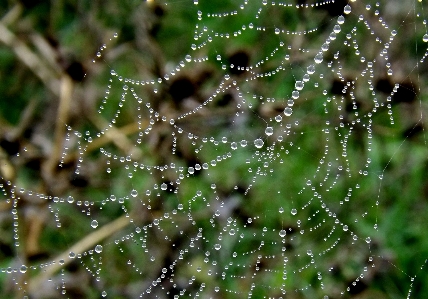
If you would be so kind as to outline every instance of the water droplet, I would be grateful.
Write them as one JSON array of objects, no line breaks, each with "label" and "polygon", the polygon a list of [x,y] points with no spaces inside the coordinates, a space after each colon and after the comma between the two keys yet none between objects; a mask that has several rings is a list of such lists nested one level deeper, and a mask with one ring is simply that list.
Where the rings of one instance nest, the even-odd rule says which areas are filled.
[{"label": "water droplet", "polygon": [[315,73],[315,66],[313,65],[309,65],[307,68],[307,73],[310,75]]},{"label": "water droplet", "polygon": [[296,81],[295,86],[296,90],[300,90],[299,91],[303,89],[304,85],[305,84],[301,81]]},{"label": "water droplet", "polygon": [[232,228],[229,232],[230,235],[235,235],[235,230],[233,229]]},{"label": "water droplet", "polygon": [[341,27],[339,25],[335,25],[333,29],[333,30],[336,34],[340,32],[341,31]]},{"label": "water droplet", "polygon": [[299,91],[295,90],[292,92],[292,98],[294,99],[298,99],[299,97]]},{"label": "water droplet", "polygon": [[221,249],[221,245],[219,244],[215,244],[214,247],[215,250],[220,250]]},{"label": "water droplet", "polygon": [[131,191],[131,196],[133,197],[137,197],[138,195],[138,191],[134,189]]},{"label": "water droplet", "polygon": [[268,127],[265,129],[265,133],[267,136],[271,136],[273,133],[273,128],[272,127]]},{"label": "water droplet", "polygon": [[286,231],[285,230],[281,230],[279,233],[280,237],[284,238],[286,235]]},{"label": "water droplet", "polygon": [[106,297],[107,296],[107,292],[106,291],[102,291],[101,295],[103,296],[101,297]]},{"label": "water droplet", "polygon": [[27,271],[27,267],[24,265],[23,264],[20,268],[20,272],[23,273],[25,273]]},{"label": "water droplet", "polygon": [[236,148],[238,147],[236,142],[232,142],[231,144],[231,148],[234,150],[238,149]]},{"label": "water droplet", "polygon": [[189,62],[191,61],[191,56],[190,55],[186,55],[185,58],[186,61]]},{"label": "water droplet", "polygon": [[96,253],[101,253],[103,249],[104,248],[100,245],[96,245],[95,250]]},{"label": "water droplet", "polygon": [[279,34],[280,33],[280,29],[279,28],[275,28],[275,34]]},{"label": "water droplet", "polygon": [[343,24],[345,20],[344,16],[340,15],[342,16],[339,16],[337,21],[338,23],[339,24]]},{"label": "water droplet", "polygon": [[75,258],[76,254],[74,252],[70,252],[69,254],[69,258],[73,258],[71,259]]},{"label": "water droplet", "polygon": [[344,7],[344,12],[345,14],[349,14],[351,11],[351,7],[349,4]]},{"label": "water droplet", "polygon": [[283,213],[284,211],[283,207],[279,208],[279,213]]},{"label": "water droplet", "polygon": [[308,74],[304,74],[303,78],[303,82],[308,82],[310,80],[310,76]]},{"label": "water droplet", "polygon": [[258,148],[262,148],[264,144],[264,141],[261,139],[259,138],[255,140],[254,143],[255,147]]},{"label": "water droplet", "polygon": [[91,225],[92,228],[97,228],[98,226],[98,221],[96,220],[92,220]]},{"label": "water droplet", "polygon": [[319,64],[320,63],[323,61],[323,57],[322,53],[318,53],[314,58],[315,63]]},{"label": "water droplet", "polygon": [[291,212],[292,215],[296,215],[297,214],[297,210],[296,209],[292,209]]},{"label": "water droplet", "polygon": [[346,225],[343,226],[343,231],[348,231],[348,226]]},{"label": "water droplet", "polygon": [[292,108],[290,107],[286,107],[284,110],[284,114],[287,116],[291,116],[292,114]]}]

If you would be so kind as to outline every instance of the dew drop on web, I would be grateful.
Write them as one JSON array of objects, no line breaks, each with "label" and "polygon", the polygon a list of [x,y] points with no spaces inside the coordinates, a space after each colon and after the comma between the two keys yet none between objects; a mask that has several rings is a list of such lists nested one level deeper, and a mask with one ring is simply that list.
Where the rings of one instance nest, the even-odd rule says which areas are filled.
[{"label": "dew drop on web", "polygon": [[287,116],[291,116],[293,112],[291,107],[286,107],[284,110],[284,115]]},{"label": "dew drop on web", "polygon": [[95,252],[97,253],[101,253],[103,251],[103,247],[100,245],[96,245],[95,248]]},{"label": "dew drop on web", "polygon": [[258,148],[262,148],[264,144],[264,141],[261,139],[259,138],[255,140],[254,143],[255,147]]},{"label": "dew drop on web", "polygon": [[98,221],[96,220],[92,220],[91,223],[91,227],[95,229],[96,228],[98,227]]}]

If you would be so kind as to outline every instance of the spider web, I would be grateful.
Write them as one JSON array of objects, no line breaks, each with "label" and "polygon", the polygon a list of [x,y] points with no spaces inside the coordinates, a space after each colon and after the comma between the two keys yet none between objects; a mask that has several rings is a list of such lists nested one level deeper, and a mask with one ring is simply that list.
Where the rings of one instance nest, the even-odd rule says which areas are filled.
[{"label": "spider web", "polygon": [[[188,17],[195,23],[194,32],[171,33],[169,48],[160,44],[168,61],[157,77],[151,74],[127,76],[108,61],[109,46],[102,45],[93,62],[108,75],[105,92],[97,109],[99,127],[83,129],[66,124],[64,147],[59,167],[64,167],[71,160],[78,160],[73,173],[79,175],[95,164],[104,169],[97,179],[108,182],[96,199],[72,193],[62,196],[43,194],[7,182],[2,186],[7,198],[13,205],[12,216],[18,221],[17,208],[22,194],[48,200],[52,222],[58,231],[72,230],[75,224],[87,229],[87,237],[47,263],[4,268],[19,289],[22,273],[34,275],[28,282],[30,293],[46,282],[60,290],[64,298],[68,297],[67,289],[71,287],[65,267],[73,263],[85,268],[95,282],[98,295],[107,298],[120,298],[120,285],[130,285],[124,293],[133,298],[334,298],[353,295],[357,285],[370,283],[385,267],[401,271],[382,251],[382,214],[389,202],[386,197],[388,167],[406,144],[410,130],[401,142],[387,140],[388,132],[405,123],[406,116],[399,105],[402,89],[410,90],[417,99],[413,130],[424,121],[421,91],[410,89],[419,85],[419,67],[425,63],[427,36],[422,3],[409,0],[403,24],[393,21],[394,9],[405,5],[398,1],[376,2],[351,1],[342,5],[340,13],[327,15],[324,11],[341,5],[332,1],[295,3],[247,0],[240,3],[211,3],[195,0],[192,7],[188,1],[170,1],[162,4],[175,19]],[[408,35],[418,36],[411,64],[403,65],[400,53]],[[420,271],[406,274],[409,288],[398,291],[411,299],[414,281]],[[398,82],[385,91],[375,85],[380,79]],[[71,222],[70,210],[80,210],[83,217]],[[131,123],[126,138],[116,128]],[[121,33],[109,37],[109,44],[114,45],[120,39]],[[102,138],[116,140],[111,144],[97,146]],[[16,244],[19,248],[18,227],[14,227]],[[414,85],[399,84],[409,80]],[[426,148],[425,132],[422,142]]]}]

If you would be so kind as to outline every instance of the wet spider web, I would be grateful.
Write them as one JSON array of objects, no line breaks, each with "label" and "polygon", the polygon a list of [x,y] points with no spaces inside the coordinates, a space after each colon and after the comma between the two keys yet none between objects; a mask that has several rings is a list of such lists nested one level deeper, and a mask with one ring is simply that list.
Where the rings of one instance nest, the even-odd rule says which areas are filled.
[{"label": "wet spider web", "polygon": [[[399,52],[408,27],[388,20],[388,11],[403,4],[351,1],[341,6],[333,1],[292,3],[272,1],[242,1],[238,4],[210,4],[195,0],[192,4],[185,1],[172,1],[161,4],[172,13],[190,8],[195,23],[194,32],[187,32],[193,39],[185,54],[166,63],[159,76],[128,77],[109,65],[107,84],[96,113],[108,121],[96,129],[81,130],[67,124],[63,151],[59,167],[64,167],[71,158],[77,160],[74,172],[78,176],[94,161],[104,169],[99,178],[108,181],[121,177],[121,187],[102,190],[95,199],[72,193],[62,196],[43,194],[6,182],[2,189],[13,206],[12,217],[18,222],[17,208],[22,194],[48,200],[50,216],[57,230],[74,229],[67,213],[71,209],[82,211],[84,225],[88,230],[88,249],[80,243],[47,263],[5,268],[1,270],[11,275],[18,289],[20,273],[35,273],[29,284],[30,291],[47,282],[56,287],[65,299],[69,296],[66,266],[73,263],[83,267],[96,282],[98,294],[106,298],[119,298],[120,294],[106,275],[118,270],[118,276],[130,273],[129,284],[135,283],[129,298],[332,298],[352,295],[356,286],[373,280],[387,260],[378,248],[382,209],[385,203],[383,182],[389,164],[406,140],[397,144],[386,154],[389,160],[380,161],[381,143],[376,140],[388,128],[395,128],[403,116],[395,106],[403,89],[412,88],[400,83],[410,75],[418,81],[419,66],[425,62],[427,36],[422,3],[410,1],[406,21],[413,24],[411,35],[418,35],[414,64],[400,66]],[[198,73],[206,65],[215,71],[204,83],[191,83],[183,74]],[[117,136],[117,126],[122,125],[131,116],[133,125],[127,140],[121,141]],[[110,48],[103,45],[95,56],[94,64],[103,64]],[[423,121],[423,101],[418,97],[414,128]],[[415,273],[407,274],[408,288],[400,291],[411,299]],[[232,55],[230,48],[247,47],[246,40],[254,43],[254,48]],[[390,78],[405,78],[385,89],[378,85]],[[102,138],[118,138],[117,142],[100,147],[95,144]],[[17,225],[14,229],[17,247],[20,243]],[[106,219],[104,213],[117,215],[116,220]],[[115,33],[109,40],[112,44],[121,36]],[[326,16],[323,10],[341,9]],[[417,98],[420,90],[410,90]]]}]

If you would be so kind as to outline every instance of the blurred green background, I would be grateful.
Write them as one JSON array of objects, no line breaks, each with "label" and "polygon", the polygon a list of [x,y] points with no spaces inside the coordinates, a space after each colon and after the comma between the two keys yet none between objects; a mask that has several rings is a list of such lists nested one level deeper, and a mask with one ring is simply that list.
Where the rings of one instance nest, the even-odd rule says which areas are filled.
[{"label": "blurred green background", "polygon": [[[1,1],[0,42],[0,169],[3,194],[0,201],[0,298],[351,298],[426,298],[428,294],[426,261],[428,257],[427,218],[427,189],[426,83],[425,1],[358,1],[350,3],[352,10],[323,55],[323,62],[315,65],[314,58],[328,38],[348,2],[343,0],[320,5],[310,1],[292,1],[287,8],[279,2],[247,1],[155,1]],[[317,68],[293,103],[291,117],[283,114],[297,82],[302,81],[312,63]],[[254,147],[254,140],[261,138],[265,144],[260,148]],[[273,127],[273,135],[264,133],[267,127]],[[394,74],[387,75],[388,62]]]}]

